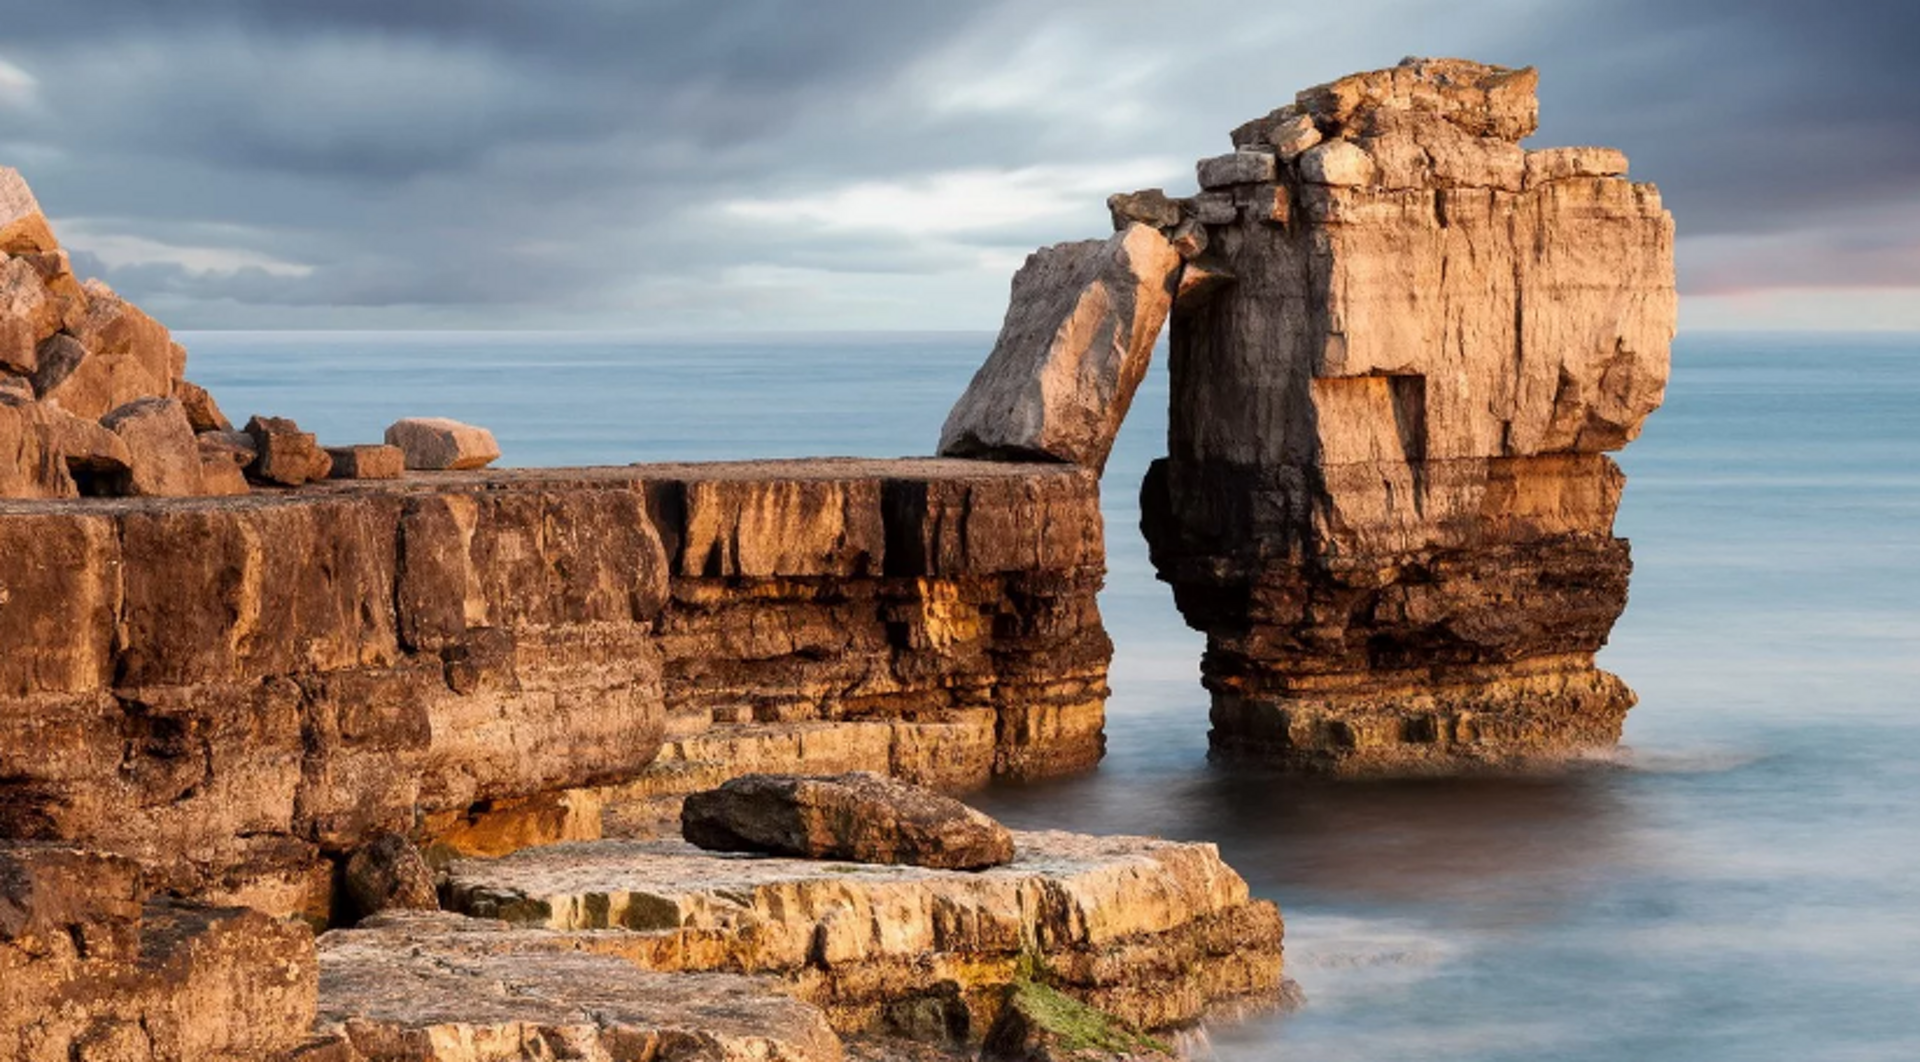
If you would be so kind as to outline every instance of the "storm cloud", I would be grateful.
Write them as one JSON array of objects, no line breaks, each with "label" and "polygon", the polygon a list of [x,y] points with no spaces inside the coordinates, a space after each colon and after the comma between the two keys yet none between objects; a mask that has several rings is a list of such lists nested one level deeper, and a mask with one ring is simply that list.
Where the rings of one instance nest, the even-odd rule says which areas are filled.
[{"label": "storm cloud", "polygon": [[1193,158],[1226,148],[1224,131],[1318,81],[1418,54],[1453,54],[1542,69],[1543,125],[1535,143],[1605,143],[1627,150],[1638,178],[1657,181],[1680,222],[1683,289],[1701,298],[1769,290],[1920,293],[1920,87],[1903,54],[1920,38],[1920,9],[1899,3],[1809,3],[1790,0],[1463,0],[1359,0],[1345,5],[1100,3],[914,5],[850,0],[466,2],[100,0],[79,17],[55,5],[9,3],[0,51],[0,161],[23,169],[79,261],[179,327],[980,328],[996,324],[1011,270],[1032,246],[1103,232],[1105,192],[1148,185],[1190,190]]}]

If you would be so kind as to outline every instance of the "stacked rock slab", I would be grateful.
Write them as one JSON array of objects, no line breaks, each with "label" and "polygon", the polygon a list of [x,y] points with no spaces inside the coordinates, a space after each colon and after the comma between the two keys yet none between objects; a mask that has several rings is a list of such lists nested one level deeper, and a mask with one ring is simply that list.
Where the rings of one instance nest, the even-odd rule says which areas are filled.
[{"label": "stacked rock slab", "polygon": [[[1282,922],[1273,904],[1250,897],[1245,881],[1207,844],[1049,832],[1016,832],[1014,862],[979,872],[714,854],[676,840],[641,842],[600,841],[529,849],[498,860],[463,860],[450,867],[447,896],[450,909],[507,926],[463,923],[469,942],[524,954],[588,952],[616,956],[642,969],[686,973],[728,973],[776,978],[788,994],[821,1008],[841,1034],[890,1033],[976,1043],[995,1022],[1009,986],[1036,978],[1141,1030],[1192,1025],[1215,1006],[1235,1001],[1273,1001],[1282,986]],[[399,927],[420,923],[394,917],[378,924]]]},{"label": "stacked rock slab", "polygon": [[1296,103],[1235,130],[1235,153],[1199,164],[1203,190],[1185,209],[1205,222],[1208,250],[1188,268],[1216,279],[1183,294],[1172,315],[1170,456],[1153,465],[1143,489],[1143,523],[1156,565],[1190,624],[1206,633],[1215,750],[1330,771],[1422,771],[1553,758],[1614,743],[1634,695],[1593,661],[1627,599],[1628,545],[1611,534],[1623,477],[1605,452],[1627,444],[1662,400],[1675,321],[1671,220],[1652,185],[1629,183],[1620,153],[1596,148],[1525,150],[1516,143],[1536,128],[1535,73],[1453,60],[1411,60],[1300,93]]},{"label": "stacked rock slab", "polygon": [[[241,498],[0,502],[0,809],[0,837],[70,842],[137,859],[161,891],[325,919],[335,860],[389,831],[478,853],[601,834],[610,807],[666,799],[754,769],[809,770],[794,748],[810,731],[843,732],[844,770],[870,770],[952,788],[1084,768],[1100,758],[1108,642],[1094,601],[1104,566],[1096,487],[1089,473],[1056,465],[829,460],[421,475],[395,481],[335,481]],[[669,735],[681,754],[670,771],[650,769]]]}]

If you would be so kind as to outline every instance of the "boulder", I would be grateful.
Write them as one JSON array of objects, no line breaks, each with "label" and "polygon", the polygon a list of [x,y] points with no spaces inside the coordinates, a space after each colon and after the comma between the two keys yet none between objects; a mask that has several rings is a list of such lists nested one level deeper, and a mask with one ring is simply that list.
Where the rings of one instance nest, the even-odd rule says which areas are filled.
[{"label": "boulder", "polygon": [[38,364],[37,351],[42,342],[59,330],[63,325],[62,303],[49,292],[41,276],[30,262],[17,258],[0,259],[0,368],[22,374],[33,374]]},{"label": "boulder", "polygon": [[1017,460],[1052,459],[1102,469],[1120,425],[1150,361],[1153,348],[1169,311],[1182,259],[1172,244],[1155,229],[1136,222],[1107,240],[1060,244],[1035,252],[1013,279],[1011,304],[994,349],[944,423],[938,452],[946,456]]},{"label": "boulder", "polygon": [[757,852],[798,857],[977,871],[1011,862],[1015,851],[1011,834],[995,820],[951,798],[876,774],[858,772],[826,777],[756,774],[733,779],[716,789],[690,795],[682,808],[682,832],[687,841],[708,850]]},{"label": "boulder", "polygon": [[36,198],[18,170],[0,165],[0,252],[15,255],[56,251],[58,245]]},{"label": "boulder", "polygon": [[405,453],[394,445],[362,444],[343,447],[328,447],[326,451],[332,462],[330,477],[336,479],[396,479],[401,477],[405,467]]},{"label": "boulder", "polygon": [[28,401],[13,391],[0,395],[0,498],[61,498],[83,493],[99,493],[129,469],[128,447],[112,432],[97,423],[72,416],[53,404]]},{"label": "boulder", "polygon": [[432,873],[420,851],[402,835],[386,832],[353,853],[345,867],[344,878],[347,894],[359,915],[363,917],[391,910],[437,910],[439,905]]},{"label": "boulder", "polygon": [[181,354],[164,327],[95,279],[86,283],[86,312],[71,328],[85,356],[58,382],[42,389],[43,398],[56,398],[65,409],[81,417],[96,418],[136,398],[171,395],[181,367]]},{"label": "boulder", "polygon": [[328,478],[332,460],[318,446],[314,435],[300,431],[293,419],[255,416],[248,421],[245,431],[254,441],[257,457],[247,471],[253,480],[283,486],[298,486],[309,481]]},{"label": "boulder", "polygon": [[173,397],[179,401],[184,409],[195,433],[218,431],[227,433],[233,430],[232,424],[222,412],[211,394],[204,388],[182,378],[174,384]]},{"label": "boulder", "polygon": [[403,452],[405,468],[419,470],[466,470],[484,467],[500,457],[500,449],[491,432],[486,429],[445,418],[406,418],[394,423],[385,432],[386,445],[397,447]]},{"label": "boulder", "polygon": [[148,397],[122,405],[103,418],[100,424],[117,434],[127,447],[130,467],[113,492],[133,496],[190,496],[202,493],[201,454],[182,403],[170,398]]}]

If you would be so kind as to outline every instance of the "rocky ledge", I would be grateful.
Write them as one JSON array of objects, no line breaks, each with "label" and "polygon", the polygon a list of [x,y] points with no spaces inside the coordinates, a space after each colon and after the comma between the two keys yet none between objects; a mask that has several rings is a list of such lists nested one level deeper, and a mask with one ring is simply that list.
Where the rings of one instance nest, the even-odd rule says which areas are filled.
[{"label": "rocky ledge", "polygon": [[[454,913],[390,913],[320,938],[320,1015],[358,1046],[374,1043],[480,1043],[514,1022],[587,1028],[602,1041],[651,1034],[677,1020],[684,1000],[729,1014],[731,1035],[788,1045],[768,1057],[838,1058],[834,1036],[893,1037],[949,1046],[977,1045],[1003,1016],[1011,990],[1041,984],[1140,1032],[1191,1025],[1215,1006],[1238,1000],[1273,1001],[1281,988],[1281,920],[1272,904],[1256,900],[1211,845],[1053,833],[1017,833],[1013,863],[981,872],[716,854],[676,841],[574,843],[533,848],[495,860],[462,860],[449,867],[445,895]],[[596,1006],[615,985],[656,992],[652,1009]],[[492,1057],[444,1050],[374,1057],[456,1059]],[[743,976],[764,979],[758,994],[742,986]]]},{"label": "rocky ledge", "polygon": [[[0,837],[73,842],[139,859],[156,887],[201,899],[327,919],[334,860],[387,831],[477,854],[603,834],[605,823],[668,818],[679,795],[764,766],[738,748],[789,749],[825,730],[844,770],[868,770],[952,788],[1089,767],[1100,758],[1108,642],[1095,607],[1103,550],[1095,480],[1077,469],[932,460],[822,460],[428,475],[260,493],[244,498],[0,502],[0,827]],[[778,769],[814,769],[794,756]]]}]

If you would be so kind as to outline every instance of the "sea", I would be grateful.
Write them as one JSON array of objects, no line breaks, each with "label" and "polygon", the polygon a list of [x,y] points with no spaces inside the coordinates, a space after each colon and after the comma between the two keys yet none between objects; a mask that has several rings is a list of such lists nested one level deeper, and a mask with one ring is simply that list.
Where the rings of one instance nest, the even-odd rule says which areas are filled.
[{"label": "sea", "polygon": [[[1193,1043],[1198,1057],[1225,1060],[1607,1060],[1906,1062],[1920,1058],[1920,334],[1696,334],[1679,337],[1667,402],[1619,459],[1629,478],[1616,531],[1633,542],[1632,599],[1601,659],[1640,693],[1617,762],[1555,779],[1317,783],[1208,762],[1200,637],[1185,627],[1150,567],[1138,528],[1137,486],[1148,461],[1164,452],[1167,391],[1163,356],[1136,401],[1103,481],[1110,573],[1100,604],[1115,642],[1106,762],[1082,778],[995,787],[970,798],[1011,825],[1208,840],[1286,917],[1286,967],[1307,998],[1297,1011],[1219,1021]],[[493,428],[511,466],[818,455],[898,456],[930,453],[947,411],[991,346],[991,334],[267,333],[186,333],[190,376],[213,391],[236,421],[256,412],[289,416],[330,443],[376,441],[402,415],[448,415]]]}]

